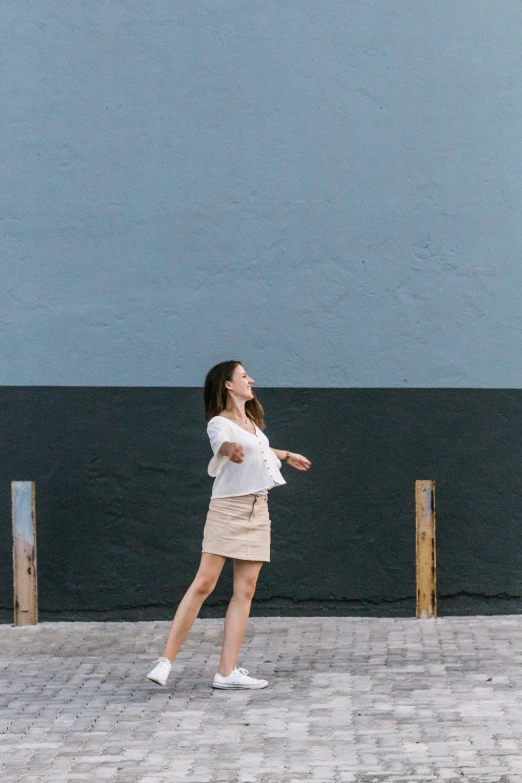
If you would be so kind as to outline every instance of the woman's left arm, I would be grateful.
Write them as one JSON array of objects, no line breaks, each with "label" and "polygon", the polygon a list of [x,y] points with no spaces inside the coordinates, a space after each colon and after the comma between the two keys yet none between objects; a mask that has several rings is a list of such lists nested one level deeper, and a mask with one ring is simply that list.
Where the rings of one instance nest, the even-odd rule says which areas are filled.
[{"label": "woman's left arm", "polygon": [[272,450],[281,462],[286,462],[298,470],[308,470],[312,463],[304,456],[284,450],[272,448]]}]

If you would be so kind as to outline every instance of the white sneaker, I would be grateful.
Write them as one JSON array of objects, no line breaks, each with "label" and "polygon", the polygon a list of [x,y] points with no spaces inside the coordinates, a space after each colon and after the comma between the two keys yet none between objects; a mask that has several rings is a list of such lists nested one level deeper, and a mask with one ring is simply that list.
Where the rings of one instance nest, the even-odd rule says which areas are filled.
[{"label": "white sneaker", "polygon": [[172,664],[165,656],[158,659],[157,664],[147,675],[148,679],[160,685],[164,686],[166,682],[170,672]]},{"label": "white sneaker", "polygon": [[268,686],[268,681],[260,679],[256,679],[248,676],[249,672],[243,668],[235,668],[228,676],[224,677],[217,673],[215,674],[212,687],[223,689],[261,689]]}]

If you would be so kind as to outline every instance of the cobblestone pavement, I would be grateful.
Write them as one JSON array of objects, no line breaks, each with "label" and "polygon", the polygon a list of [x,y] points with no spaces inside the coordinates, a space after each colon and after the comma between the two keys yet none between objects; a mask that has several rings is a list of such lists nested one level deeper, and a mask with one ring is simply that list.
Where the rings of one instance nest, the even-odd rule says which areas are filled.
[{"label": "cobblestone pavement", "polygon": [[522,615],[429,620],[332,618],[254,618],[250,622],[239,664],[271,681],[267,690],[244,692],[212,691],[210,684],[218,663],[222,620],[197,620],[164,689],[149,682],[144,676],[162,648],[169,624],[164,622],[116,623],[45,623],[29,629],[0,625],[0,783],[74,783],[103,780],[125,783],[293,783],[297,781],[375,783],[426,781],[522,783]]}]

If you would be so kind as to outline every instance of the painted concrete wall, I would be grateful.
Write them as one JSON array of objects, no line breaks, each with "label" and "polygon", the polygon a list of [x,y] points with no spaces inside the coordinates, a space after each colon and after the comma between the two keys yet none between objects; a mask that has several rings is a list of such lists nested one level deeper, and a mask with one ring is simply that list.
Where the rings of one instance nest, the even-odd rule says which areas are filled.
[{"label": "painted concrete wall", "polygon": [[[272,524],[271,561],[262,568],[255,596],[255,615],[314,615],[415,616],[415,478],[434,478],[437,483],[437,581],[439,614],[517,614],[522,612],[522,475],[522,390],[404,389],[263,389],[262,400],[269,414],[267,431],[271,444],[301,451],[313,461],[312,469],[304,474],[282,465],[287,484],[270,491],[269,505]],[[201,390],[196,388],[0,387],[0,576],[0,623],[12,619],[9,479],[30,478],[36,482],[36,500],[40,618],[44,619],[169,619],[192,580],[200,560],[202,536],[212,481],[205,472],[211,452],[201,415]],[[231,561],[203,609],[203,616],[224,616],[231,593]]]},{"label": "painted concrete wall", "polygon": [[520,329],[522,150],[522,5],[516,0],[252,0],[48,1],[6,0],[2,8],[2,197],[1,202],[0,371],[3,385],[199,386],[209,366],[227,357],[242,359],[261,386],[520,387],[522,376],[522,334]]}]

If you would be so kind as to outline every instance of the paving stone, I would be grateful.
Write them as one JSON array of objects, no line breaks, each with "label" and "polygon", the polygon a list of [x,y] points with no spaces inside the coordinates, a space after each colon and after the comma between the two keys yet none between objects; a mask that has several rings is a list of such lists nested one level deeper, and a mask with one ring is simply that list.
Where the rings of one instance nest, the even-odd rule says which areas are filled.
[{"label": "paving stone", "polygon": [[144,678],[153,660],[161,652],[169,623],[44,623],[29,629],[0,626],[0,776],[1,783],[75,783],[104,780],[120,783],[293,783],[400,783],[438,781],[458,783],[522,783],[522,616],[440,618],[436,620],[335,618],[252,618],[238,662],[271,682],[268,690],[244,692],[214,692],[209,685],[218,665],[222,620],[198,620],[178,657],[167,685],[161,689]]}]

